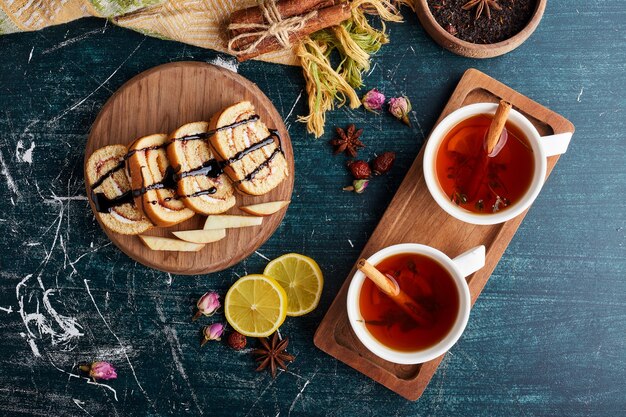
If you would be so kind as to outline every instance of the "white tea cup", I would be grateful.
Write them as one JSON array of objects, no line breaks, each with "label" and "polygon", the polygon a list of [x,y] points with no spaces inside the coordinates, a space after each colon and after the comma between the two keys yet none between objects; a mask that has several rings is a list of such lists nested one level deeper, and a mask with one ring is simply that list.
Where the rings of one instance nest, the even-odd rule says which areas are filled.
[{"label": "white tea cup", "polygon": [[503,209],[494,213],[474,213],[454,203],[444,191],[438,181],[435,166],[438,151],[441,144],[448,132],[464,120],[476,115],[487,114],[494,115],[498,105],[494,103],[476,103],[459,108],[444,118],[433,130],[426,144],[423,160],[423,170],[426,184],[433,198],[442,209],[455,218],[468,223],[480,225],[488,225],[502,223],[515,217],[529,208],[538,195],[544,183],[547,171],[547,157],[565,153],[573,133],[564,133],[541,137],[538,131],[528,119],[519,112],[513,109],[509,113],[508,120],[518,128],[528,140],[531,146],[534,159],[534,172],[530,186],[520,200]]},{"label": "white tea cup", "polygon": [[457,316],[451,329],[439,342],[425,349],[413,351],[402,351],[386,346],[373,336],[367,328],[360,310],[360,294],[364,283],[367,278],[361,271],[356,270],[349,287],[347,297],[347,310],[349,321],[356,335],[366,348],[379,357],[388,361],[399,364],[416,364],[423,363],[436,358],[450,349],[460,337],[464,330],[468,321],[471,305],[471,298],[468,285],[465,278],[483,267],[485,262],[485,247],[480,245],[452,259],[439,250],[425,245],[412,243],[405,243],[391,246],[383,249],[368,258],[368,262],[375,266],[385,259],[398,254],[419,254],[430,258],[438,262],[447,271],[454,281],[458,292],[459,306]]}]

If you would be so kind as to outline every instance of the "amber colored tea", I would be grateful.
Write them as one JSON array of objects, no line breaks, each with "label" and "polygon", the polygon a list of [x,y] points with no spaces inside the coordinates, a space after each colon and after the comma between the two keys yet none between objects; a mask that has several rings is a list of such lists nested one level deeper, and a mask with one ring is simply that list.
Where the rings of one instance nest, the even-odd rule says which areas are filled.
[{"label": "amber colored tea", "polygon": [[427,325],[417,323],[388,296],[384,293],[368,278],[364,281],[359,298],[360,311],[367,329],[376,339],[387,347],[401,351],[417,351],[426,349],[440,342],[451,330],[456,320],[459,310],[459,293],[454,279],[445,268],[435,260],[424,255],[407,253],[395,255],[385,259],[376,266],[378,270],[393,277],[404,292],[431,315]]},{"label": "amber colored tea", "polygon": [[437,179],[444,192],[458,205],[474,213],[492,213],[505,209],[520,200],[529,189],[533,178],[535,162],[531,145],[522,132],[516,126],[508,121],[505,126],[508,132],[508,139],[499,153],[493,157],[487,157],[484,147],[485,136],[493,119],[490,115],[476,115],[459,123],[446,135],[437,152],[435,167]]}]

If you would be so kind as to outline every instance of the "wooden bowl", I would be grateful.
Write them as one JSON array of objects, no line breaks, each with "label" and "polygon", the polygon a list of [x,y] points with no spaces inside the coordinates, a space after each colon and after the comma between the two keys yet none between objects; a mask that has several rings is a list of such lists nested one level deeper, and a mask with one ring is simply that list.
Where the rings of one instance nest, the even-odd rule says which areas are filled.
[{"label": "wooden bowl", "polygon": [[464,41],[450,34],[436,21],[429,8],[427,0],[418,0],[416,6],[416,11],[420,22],[426,31],[439,45],[452,52],[462,56],[473,58],[489,58],[499,56],[509,52],[521,45],[534,31],[538,25],[543,15],[546,6],[547,0],[537,0],[536,8],[531,18],[523,29],[512,37],[500,42],[489,44],[477,44]]}]

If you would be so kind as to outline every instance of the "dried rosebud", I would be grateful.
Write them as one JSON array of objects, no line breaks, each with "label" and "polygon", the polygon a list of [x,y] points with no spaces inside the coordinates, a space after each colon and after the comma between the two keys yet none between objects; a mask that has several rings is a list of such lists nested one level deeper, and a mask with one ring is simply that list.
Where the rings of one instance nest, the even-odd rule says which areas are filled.
[{"label": "dried rosebud", "polygon": [[355,179],[368,179],[371,175],[371,170],[369,165],[366,161],[360,160],[352,161],[347,164],[348,168]]},{"label": "dried rosebud", "polygon": [[384,174],[391,170],[395,160],[396,156],[395,152],[384,152],[373,160],[371,164],[374,174],[379,175]]},{"label": "dried rosebud", "polygon": [[215,323],[205,327],[203,333],[203,339],[200,346],[204,346],[208,341],[213,340],[219,341],[224,331],[224,326],[220,323]]},{"label": "dried rosebud", "polygon": [[381,110],[383,105],[385,101],[385,96],[381,93],[375,88],[365,94],[362,99],[362,102],[365,109],[372,112],[377,113],[377,111]]},{"label": "dried rosebud", "polygon": [[116,370],[110,363],[103,361],[97,361],[99,362],[94,362],[90,365],[82,365],[78,368],[85,372],[88,372],[90,377],[95,380],[97,379],[108,380],[117,378]]},{"label": "dried rosebud", "polygon": [[243,335],[235,331],[234,331],[229,335],[228,340],[228,345],[233,349],[238,351],[244,349],[247,343],[247,338]]},{"label": "dried rosebud", "polygon": [[412,109],[411,104],[407,96],[400,96],[402,97],[391,98],[389,101],[389,112],[408,126],[410,126],[410,122],[408,116],[409,113]]},{"label": "dried rosebud", "polygon": [[354,180],[352,185],[343,188],[344,191],[352,191],[359,194],[364,192],[367,187],[369,183],[369,180],[363,179],[359,179],[361,180]]},{"label": "dried rosebud", "polygon": [[219,295],[214,292],[208,292],[201,296],[198,300],[196,305],[197,307],[197,311],[191,320],[193,321],[197,320],[202,315],[207,316],[212,316],[221,306],[219,299]]},{"label": "dried rosebud", "polygon": [[364,192],[368,185],[369,184],[369,180],[361,179],[362,180],[357,180],[353,181],[354,192],[359,194]]}]

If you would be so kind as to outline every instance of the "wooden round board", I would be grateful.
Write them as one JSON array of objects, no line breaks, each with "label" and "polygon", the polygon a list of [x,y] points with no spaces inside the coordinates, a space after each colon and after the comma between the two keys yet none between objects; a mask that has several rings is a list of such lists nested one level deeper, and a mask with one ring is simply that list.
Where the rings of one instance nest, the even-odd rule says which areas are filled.
[{"label": "wooden round board", "polygon": [[[289,176],[277,187],[263,196],[250,196],[237,193],[237,204],[225,214],[246,214],[237,207],[271,201],[290,200],[294,183],[294,165],[293,152],[290,139],[281,117],[270,101],[254,83],[229,70],[201,62],[176,62],[155,67],[136,76],[126,83],[107,101],[93,125],[86,145],[85,160],[98,148],[114,144],[129,144],[137,138],[154,133],[168,133],[185,123],[206,120],[223,108],[240,101],[247,100],[253,103],[257,113],[269,128],[279,129],[282,140],[282,145],[289,169]],[[227,236],[220,241],[208,244],[198,252],[182,252],[154,251],[147,248],[137,236],[126,236],[111,231],[101,225],[111,241],[130,257],[147,266],[175,274],[203,274],[221,270],[240,262],[264,243],[280,225],[287,209],[283,209],[277,213],[264,217],[262,225],[237,229],[227,229]],[[154,228],[144,234],[148,235],[173,237],[171,231],[202,229],[206,216],[197,215],[183,223],[167,228]],[[92,191],[87,184],[87,196]],[[96,213],[94,205],[90,200],[92,210]]]}]

